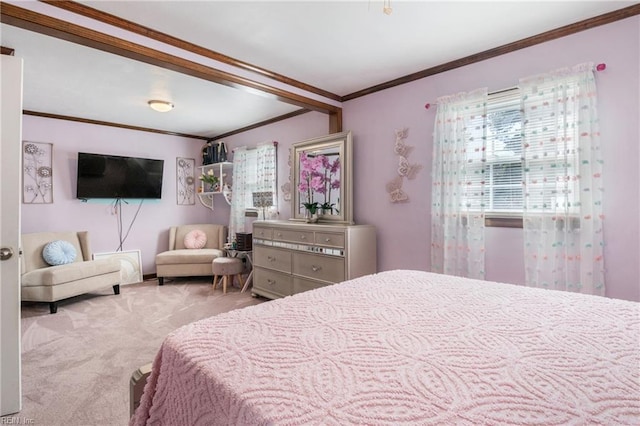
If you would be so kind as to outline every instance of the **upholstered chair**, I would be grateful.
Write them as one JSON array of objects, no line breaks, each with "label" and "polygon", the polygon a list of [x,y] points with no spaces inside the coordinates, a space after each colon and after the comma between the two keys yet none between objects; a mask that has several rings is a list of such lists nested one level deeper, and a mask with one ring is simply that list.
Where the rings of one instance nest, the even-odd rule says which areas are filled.
[{"label": "upholstered chair", "polygon": [[224,257],[225,253],[223,249],[227,239],[227,227],[222,225],[208,224],[193,224],[171,227],[169,231],[169,241],[168,250],[156,255],[156,274],[158,278],[159,285],[163,285],[166,277],[212,276],[212,260],[217,257]]},{"label": "upholstered chair", "polygon": [[88,232],[71,232],[47,232],[22,234],[22,248],[21,295],[22,301],[43,302],[49,303],[51,314],[57,313],[58,301],[105,288],[112,287],[115,294],[119,294],[119,286],[121,282],[121,273],[122,265],[118,259],[102,259],[92,260]]}]

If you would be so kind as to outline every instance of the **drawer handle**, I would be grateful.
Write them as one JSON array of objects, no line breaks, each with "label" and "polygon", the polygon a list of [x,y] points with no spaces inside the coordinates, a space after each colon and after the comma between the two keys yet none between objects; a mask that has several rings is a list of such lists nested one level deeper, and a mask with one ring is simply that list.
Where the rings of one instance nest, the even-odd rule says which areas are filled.
[{"label": "drawer handle", "polygon": [[332,240],[329,238],[325,238],[325,242],[329,242]]},{"label": "drawer handle", "polygon": [[275,285],[275,281],[270,279],[267,279],[267,284],[271,286]]},{"label": "drawer handle", "polygon": [[319,266],[312,265],[311,268],[313,272],[317,272],[321,270],[322,268]]},{"label": "drawer handle", "polygon": [[279,231],[277,234],[278,237],[281,237],[282,235]]},{"label": "drawer handle", "polygon": [[271,256],[267,256],[267,260],[270,262],[274,262],[276,259],[276,258]]},{"label": "drawer handle", "polygon": [[306,236],[305,235],[301,235],[300,239],[301,237],[301,240],[305,240],[306,238]]}]

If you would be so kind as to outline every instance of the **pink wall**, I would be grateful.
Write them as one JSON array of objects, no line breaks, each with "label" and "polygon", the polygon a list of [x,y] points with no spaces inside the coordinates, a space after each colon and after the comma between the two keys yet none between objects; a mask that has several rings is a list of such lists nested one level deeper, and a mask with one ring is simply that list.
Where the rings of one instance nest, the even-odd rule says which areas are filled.
[{"label": "pink wall", "polygon": [[[586,61],[607,63],[607,70],[597,75],[606,187],[605,203],[606,227],[607,296],[640,301],[640,211],[639,174],[640,16],[628,19],[488,60],[346,102],[343,106],[344,129],[354,131],[354,213],[356,222],[376,225],[378,232],[378,271],[405,268],[430,270],[430,181],[432,137],[435,108],[424,110],[425,102],[435,103],[437,97],[486,86],[491,91],[516,86],[519,78]],[[84,204],[75,199],[75,154],[80,150],[165,158],[165,177],[162,202],[144,205],[124,249],[142,249],[145,274],[154,272],[153,255],[166,246],[166,229],[172,224],[204,221],[227,224],[229,209],[222,199],[214,199],[214,213],[201,206],[177,206],[175,202],[175,156],[199,158],[200,141],[26,116],[24,124],[24,140],[55,143],[55,204],[23,207],[23,232],[56,229],[87,229],[92,232],[94,251],[113,251],[117,245],[117,225],[107,206]],[[251,146],[267,141],[279,141],[278,186],[288,179],[288,150],[292,143],[328,134],[328,118],[324,115],[313,112],[227,138],[228,147]],[[524,282],[522,230],[488,227],[486,234],[486,267],[488,280],[516,283]],[[397,157],[393,151],[396,129],[409,128],[406,143],[414,147],[408,161],[424,165],[415,180],[405,181],[403,188],[410,198],[407,204],[391,204],[384,186],[397,175]],[[290,203],[283,201],[280,193],[280,219],[290,218]],[[136,205],[125,208],[125,222],[133,216]]]},{"label": "pink wall", "polygon": [[[176,205],[176,157],[196,158],[196,166],[201,165],[200,151],[204,142],[200,140],[39,117],[23,116],[23,139],[28,141],[53,143],[54,204],[22,204],[22,233],[47,231],[86,230],[90,232],[93,253],[116,251],[119,245],[118,222],[108,203],[93,200],[85,204],[76,198],[77,151],[153,158],[165,160],[162,199],[158,201],[145,201],[123,246],[124,250],[141,250],[143,273],[148,274],[155,273],[155,254],[168,247],[168,228],[175,225],[190,223],[217,223],[227,225],[229,221],[229,206],[221,196],[214,196],[214,210],[203,207],[197,199],[195,205]],[[278,178],[280,186],[288,179],[287,161],[289,148],[292,143],[325,134],[328,130],[328,117],[323,114],[312,112],[263,128],[257,129],[225,139],[229,149],[244,145],[252,147],[263,141],[279,141],[278,155],[280,164]],[[124,234],[138,207],[138,202],[122,206]],[[284,201],[280,195],[280,219],[290,218],[290,203]]]},{"label": "pink wall", "polygon": [[[428,270],[430,266],[430,184],[432,137],[435,108],[425,110],[424,106],[428,101],[433,105],[438,97],[485,86],[493,91],[516,86],[519,78],[588,61],[607,64],[607,70],[597,74],[599,105],[604,160],[606,233],[607,296],[640,301],[640,249],[639,245],[640,199],[638,189],[640,178],[638,170],[640,131],[639,125],[640,57],[640,16],[631,18],[427,78],[344,103],[344,128],[353,131],[355,158],[354,194],[356,223],[372,223],[378,227],[378,269],[414,268]],[[524,282],[522,230],[489,227],[486,232],[486,268],[488,280],[518,283]],[[384,185],[396,175],[397,159],[393,151],[394,131],[404,127],[410,129],[406,143],[415,147],[408,161],[424,165],[414,181],[405,181],[403,188],[410,198],[407,204],[393,204],[389,202]]]},{"label": "pink wall", "polygon": [[[89,230],[93,253],[116,251],[119,244],[117,216],[113,214],[108,202],[91,201],[84,203],[76,198],[77,151],[164,159],[164,170],[162,199],[158,201],[145,201],[123,246],[124,250],[141,250],[143,274],[155,273],[155,254],[168,248],[168,227],[188,223],[227,223],[229,214],[221,215],[206,208],[197,201],[195,205],[176,205],[176,157],[196,158],[196,165],[200,165],[199,156],[203,141],[138,131],[30,116],[23,116],[23,139],[28,141],[53,143],[53,183],[54,191],[52,204],[22,204],[22,232]],[[123,204],[123,228],[125,233],[138,207],[138,202],[129,205]]]}]

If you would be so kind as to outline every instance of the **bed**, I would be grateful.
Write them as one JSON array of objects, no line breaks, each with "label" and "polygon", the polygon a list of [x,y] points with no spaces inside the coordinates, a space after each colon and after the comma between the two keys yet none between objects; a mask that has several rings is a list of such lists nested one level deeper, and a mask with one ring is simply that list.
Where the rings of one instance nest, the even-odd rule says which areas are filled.
[{"label": "bed", "polygon": [[371,275],[205,319],[180,328],[168,336],[158,352],[139,408],[131,420],[131,425],[288,425],[513,424],[542,425],[575,424],[640,424],[640,303],[406,270],[394,270]]}]

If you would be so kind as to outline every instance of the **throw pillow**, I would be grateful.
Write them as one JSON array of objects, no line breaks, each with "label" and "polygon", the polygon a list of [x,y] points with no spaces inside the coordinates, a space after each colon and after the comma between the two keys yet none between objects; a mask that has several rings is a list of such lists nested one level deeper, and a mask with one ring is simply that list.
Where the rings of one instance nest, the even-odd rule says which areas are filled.
[{"label": "throw pillow", "polygon": [[206,246],[207,240],[207,235],[201,230],[195,229],[186,234],[184,240],[184,246],[189,249],[201,249]]},{"label": "throw pillow", "polygon": [[46,263],[52,266],[62,265],[71,263],[75,260],[77,255],[75,247],[67,241],[61,240],[57,240],[47,243],[43,250],[43,257]]}]

